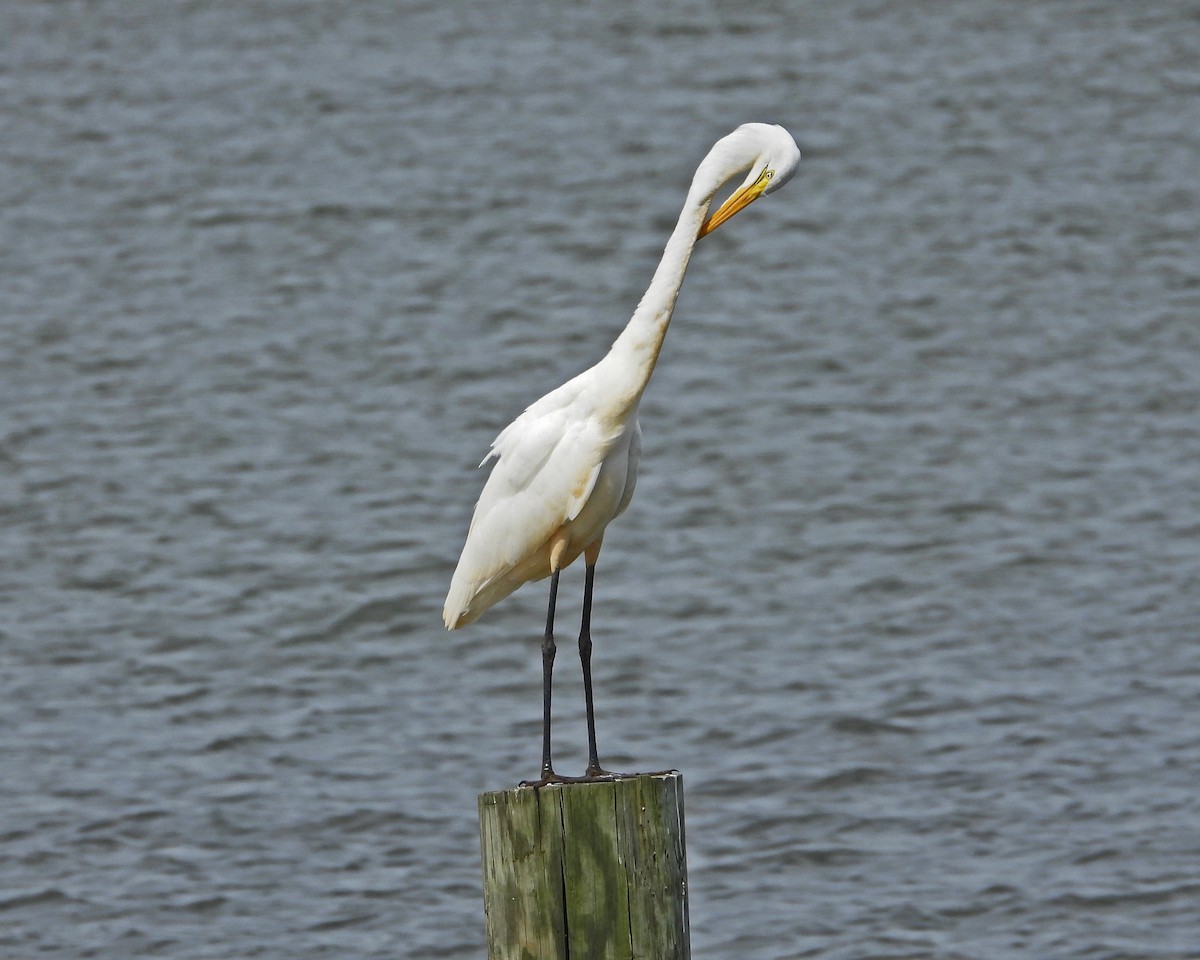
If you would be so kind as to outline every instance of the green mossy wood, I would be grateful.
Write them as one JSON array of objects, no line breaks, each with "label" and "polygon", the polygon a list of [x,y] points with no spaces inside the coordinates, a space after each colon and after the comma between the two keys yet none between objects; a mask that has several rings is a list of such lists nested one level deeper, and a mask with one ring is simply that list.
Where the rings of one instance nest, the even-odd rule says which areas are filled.
[{"label": "green mossy wood", "polygon": [[524,787],[479,796],[486,922],[490,960],[688,960],[689,954],[682,777],[676,772],[589,783],[556,784],[536,789]]}]

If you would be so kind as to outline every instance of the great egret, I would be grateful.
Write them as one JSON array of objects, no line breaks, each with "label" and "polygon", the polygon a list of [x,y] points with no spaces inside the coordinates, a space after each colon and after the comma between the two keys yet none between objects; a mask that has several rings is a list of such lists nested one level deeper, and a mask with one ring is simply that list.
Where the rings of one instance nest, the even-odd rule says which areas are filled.
[{"label": "great egret", "polygon": [[[526,582],[551,577],[548,613],[543,641],[543,747],[540,779],[534,786],[571,779],[595,780],[617,776],[601,769],[597,752],[592,694],[590,620],[595,566],[607,525],[626,509],[634,490],[640,451],[639,401],[653,372],[695,243],[753,201],[782,187],[792,176],[801,155],[790,133],[776,125],[748,122],[717,142],[698,167],[681,213],[647,291],[608,354],[595,365],[533,403],[496,438],[482,464],[496,460],[477,504],[443,610],[447,630],[464,626]],[[559,572],[582,554],[586,565],[582,623],[578,645],[584,680],[589,755],[584,778],[562,778],[553,771],[550,742],[552,668],[556,650],[553,631]],[[707,216],[717,190],[742,172],[746,179],[713,214]]]}]

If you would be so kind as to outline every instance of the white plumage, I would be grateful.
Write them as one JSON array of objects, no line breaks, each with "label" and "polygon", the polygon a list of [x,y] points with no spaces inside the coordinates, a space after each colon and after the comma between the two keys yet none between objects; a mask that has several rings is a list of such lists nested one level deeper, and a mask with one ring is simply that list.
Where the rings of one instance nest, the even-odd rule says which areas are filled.
[{"label": "white plumage", "polygon": [[624,511],[633,493],[640,450],[640,433],[635,406],[625,414],[608,409],[595,381],[603,379],[595,367],[535,402],[497,437],[486,460],[497,460],[477,504],[463,551],[443,611],[448,629],[468,624],[525,582],[546,578],[552,573],[550,559],[553,545],[565,539],[557,564],[561,568],[573,562],[586,547],[600,539],[608,522]]},{"label": "white plumage", "polygon": [[[629,322],[604,359],[533,403],[496,438],[484,462],[495,461],[477,504],[444,607],[444,623],[449,630],[468,624],[525,582],[546,578],[584,554],[588,567],[584,628],[580,640],[581,656],[590,656],[589,626],[592,572],[607,525],[627,508],[635,486],[641,443],[636,409],[656,363],[695,242],[759,197],[779,189],[791,176],[801,156],[791,136],[780,126],[755,123],[742,125],[716,143],[697,169],[683,208],[650,285]],[[549,763],[549,684],[554,650],[552,630],[555,577],[544,645],[545,715],[543,781],[555,779]],[[595,754],[588,661],[584,660],[590,743],[589,777],[601,773]],[[746,178],[711,217],[707,214],[718,188],[744,172]]]},{"label": "white plumage", "polygon": [[[781,187],[792,174],[800,155],[790,135],[780,126],[747,123],[717,143],[698,169],[683,210],[652,283],[625,331],[602,361],[533,403],[497,437],[485,462],[496,460],[476,508],[443,612],[447,629],[466,625],[525,582],[551,575],[550,552],[560,536],[566,539],[558,567],[566,566],[602,537],[606,525],[626,508],[633,491],[640,449],[637,405],[658,355],[695,241],[754,199]],[[716,191],[730,178],[748,170],[746,181],[707,225],[703,220]]]}]

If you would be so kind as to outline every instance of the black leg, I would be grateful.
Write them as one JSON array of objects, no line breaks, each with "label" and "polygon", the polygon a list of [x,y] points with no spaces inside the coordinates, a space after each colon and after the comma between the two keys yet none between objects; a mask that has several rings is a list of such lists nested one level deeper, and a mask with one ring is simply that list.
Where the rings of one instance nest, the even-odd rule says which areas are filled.
[{"label": "black leg", "polygon": [[551,698],[553,666],[556,650],[553,634],[556,597],[559,579],[559,571],[555,570],[551,578],[547,622],[542,644],[543,674],[543,740],[541,774],[543,782],[555,778],[552,766],[551,755]]},{"label": "black leg", "polygon": [[590,636],[590,624],[595,567],[589,564],[586,569],[581,631],[578,643],[584,685],[588,742],[588,762],[585,777],[592,778],[606,773],[599,765],[595,727],[591,663],[592,642]]}]

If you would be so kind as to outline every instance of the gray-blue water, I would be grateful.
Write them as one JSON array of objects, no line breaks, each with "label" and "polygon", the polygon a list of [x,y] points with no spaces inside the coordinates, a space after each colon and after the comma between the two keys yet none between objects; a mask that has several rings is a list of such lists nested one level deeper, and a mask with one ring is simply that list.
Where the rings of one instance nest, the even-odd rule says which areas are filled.
[{"label": "gray-blue water", "polygon": [[[471,629],[446,635],[439,610],[483,475],[474,469],[495,433],[527,403],[602,356],[646,285],[696,164],[714,140],[747,119],[783,122],[805,150],[797,179],[702,242],[642,412],[647,452],[634,506],[609,532],[598,578],[595,663],[602,758],[618,769],[681,768],[686,779],[693,952],[699,958],[1054,958],[1180,958],[1200,956],[1200,15],[1196,3],[609,3],[112,3],[5,3],[0,36],[0,957],[481,958],[484,948],[474,797],[537,773],[543,584],[525,588]],[[560,600],[559,755],[565,773],[583,768],[582,694],[570,647],[582,574],[571,569]]]}]

